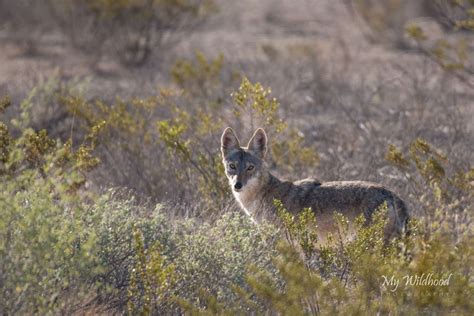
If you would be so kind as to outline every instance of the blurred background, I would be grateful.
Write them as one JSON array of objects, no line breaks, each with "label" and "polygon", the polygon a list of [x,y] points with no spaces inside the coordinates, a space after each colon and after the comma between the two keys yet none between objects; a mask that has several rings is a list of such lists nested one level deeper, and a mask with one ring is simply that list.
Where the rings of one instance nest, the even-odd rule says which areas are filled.
[{"label": "blurred background", "polygon": [[[474,123],[474,0],[0,0],[0,314],[129,314],[133,315],[198,313],[351,315],[356,314],[444,314],[473,315],[473,249]],[[264,127],[270,139],[266,161],[273,174],[291,180],[313,177],[321,181],[366,180],[384,184],[406,201],[415,219],[412,237],[386,251],[378,225],[361,228],[355,240],[346,238],[326,247],[324,255],[317,252],[312,217],[286,217],[283,226],[271,222],[255,226],[235,203],[225,177],[220,150],[220,136],[226,126],[233,126],[244,146],[256,128]],[[405,287],[393,295],[377,283],[385,275],[412,275],[432,272],[454,272],[451,287]],[[282,239],[291,248],[276,247]]]}]

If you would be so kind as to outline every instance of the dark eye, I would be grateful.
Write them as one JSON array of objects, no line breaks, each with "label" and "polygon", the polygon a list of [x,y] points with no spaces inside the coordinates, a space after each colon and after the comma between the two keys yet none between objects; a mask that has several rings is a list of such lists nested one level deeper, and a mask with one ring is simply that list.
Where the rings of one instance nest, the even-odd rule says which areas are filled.
[{"label": "dark eye", "polygon": [[229,168],[231,169],[235,169],[236,168],[235,164],[231,163],[230,165],[229,163]]},{"label": "dark eye", "polygon": [[251,165],[246,169],[249,171],[253,170],[255,168],[253,167],[255,166]]}]

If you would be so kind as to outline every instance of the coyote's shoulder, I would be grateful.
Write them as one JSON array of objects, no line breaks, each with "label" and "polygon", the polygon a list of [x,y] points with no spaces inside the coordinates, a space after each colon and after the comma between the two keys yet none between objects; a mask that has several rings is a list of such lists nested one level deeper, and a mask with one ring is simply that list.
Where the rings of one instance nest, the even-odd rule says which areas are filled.
[{"label": "coyote's shoulder", "polygon": [[404,202],[393,192],[378,184],[361,181],[345,181],[323,182],[313,179],[305,179],[293,182],[278,179],[267,170],[263,160],[266,152],[267,140],[265,132],[260,128],[255,132],[247,147],[241,147],[239,141],[232,130],[228,127],[224,132],[221,145],[226,174],[232,187],[233,194],[238,202],[247,213],[254,217],[265,211],[272,210],[274,200],[280,200],[285,208],[292,213],[296,213],[306,208],[310,208],[315,212],[320,223],[330,223],[335,212],[340,212],[350,219],[362,214],[369,222],[374,211],[385,202],[388,208],[388,223],[385,229],[387,236],[401,233],[405,228],[409,215]]}]

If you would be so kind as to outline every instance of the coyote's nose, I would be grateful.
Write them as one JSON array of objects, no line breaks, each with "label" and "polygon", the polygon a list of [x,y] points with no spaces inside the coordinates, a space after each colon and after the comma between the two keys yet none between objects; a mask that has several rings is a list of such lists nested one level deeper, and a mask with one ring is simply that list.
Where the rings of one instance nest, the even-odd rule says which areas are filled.
[{"label": "coyote's nose", "polygon": [[242,188],[242,183],[241,182],[237,182],[236,184],[235,182],[234,188],[238,190]]}]

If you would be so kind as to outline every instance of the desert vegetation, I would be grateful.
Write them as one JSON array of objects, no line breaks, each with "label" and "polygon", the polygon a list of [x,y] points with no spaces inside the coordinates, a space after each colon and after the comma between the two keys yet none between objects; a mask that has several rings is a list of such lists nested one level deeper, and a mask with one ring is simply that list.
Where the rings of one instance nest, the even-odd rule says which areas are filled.
[{"label": "desert vegetation", "polygon": [[[0,0],[0,315],[57,314],[105,314],[158,315],[176,314],[389,315],[472,315],[474,311],[474,213],[474,3],[468,0],[398,1],[341,0],[337,1],[280,1],[132,0],[110,1]],[[264,127],[270,138],[267,162],[273,173],[292,180],[313,176],[321,181],[364,180],[385,184],[406,201],[411,213],[410,234],[387,243],[383,235],[386,205],[381,205],[370,227],[359,217],[349,230],[348,218],[336,213],[337,233],[318,240],[318,218],[309,209],[293,216],[276,200],[277,217],[254,224],[238,207],[228,185],[220,155],[220,136],[225,126],[232,126],[246,140],[257,127]]]}]

